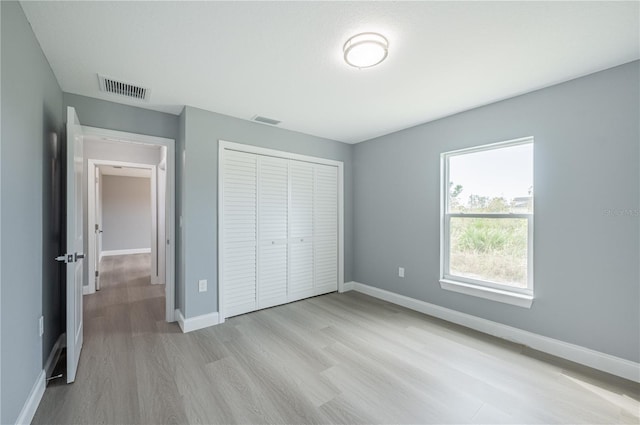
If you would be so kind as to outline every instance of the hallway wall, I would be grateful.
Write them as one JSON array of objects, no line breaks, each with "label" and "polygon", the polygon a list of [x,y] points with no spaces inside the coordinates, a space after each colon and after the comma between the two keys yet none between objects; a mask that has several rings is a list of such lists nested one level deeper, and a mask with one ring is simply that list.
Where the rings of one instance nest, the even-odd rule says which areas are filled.
[{"label": "hallway wall", "polygon": [[151,249],[151,178],[104,175],[102,179],[102,191],[103,251],[139,249]]}]

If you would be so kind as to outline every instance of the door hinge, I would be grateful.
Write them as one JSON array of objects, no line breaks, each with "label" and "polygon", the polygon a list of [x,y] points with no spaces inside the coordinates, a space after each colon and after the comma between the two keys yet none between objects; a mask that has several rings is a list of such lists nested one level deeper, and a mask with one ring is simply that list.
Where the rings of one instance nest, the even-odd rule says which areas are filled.
[{"label": "door hinge", "polygon": [[97,269],[95,272],[95,277],[99,277],[99,272]]},{"label": "door hinge", "polygon": [[99,229],[99,225],[97,224],[95,224],[95,231],[97,232]]}]

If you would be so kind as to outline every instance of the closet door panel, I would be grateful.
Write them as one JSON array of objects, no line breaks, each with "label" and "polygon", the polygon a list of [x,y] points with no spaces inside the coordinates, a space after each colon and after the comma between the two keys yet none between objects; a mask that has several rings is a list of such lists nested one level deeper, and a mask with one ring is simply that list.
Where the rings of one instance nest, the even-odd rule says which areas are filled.
[{"label": "closet door panel", "polygon": [[258,261],[259,267],[258,300],[258,308],[265,308],[285,303],[287,302],[287,260],[288,252],[286,243],[284,243],[270,245],[266,244],[261,245],[260,252],[260,256]]},{"label": "closet door panel", "polygon": [[290,235],[289,239],[290,253],[289,262],[290,266],[289,273],[289,302],[314,295],[313,283],[314,279],[313,269],[313,247],[314,173],[313,164],[306,162],[290,160],[289,164],[290,170]]},{"label": "closet door panel", "polygon": [[291,209],[290,213],[291,221],[290,236],[292,239],[307,238],[313,236],[313,215],[314,175],[313,164],[299,161],[290,160],[291,186]]},{"label": "closet door panel", "polygon": [[257,207],[256,154],[227,151],[224,158],[223,207],[224,220],[223,266],[224,288],[223,299],[225,316],[228,317],[256,310],[256,289]]},{"label": "closet door panel", "polygon": [[259,247],[257,265],[258,263],[258,308],[264,308],[287,302],[288,239],[288,206],[289,190],[288,161],[284,159],[264,156],[258,156],[258,223]]},{"label": "closet door panel", "polygon": [[315,295],[313,284],[314,280],[314,266],[313,245],[310,240],[309,242],[290,243],[290,250],[289,291],[289,301],[293,301]]},{"label": "closet door panel", "polygon": [[225,316],[228,317],[246,313],[256,309],[256,250],[255,243],[251,244],[239,244],[235,247],[225,249],[225,266],[224,301],[225,305],[224,312]]},{"label": "closet door panel", "polygon": [[338,167],[265,155],[225,150],[223,159],[222,194],[223,239],[221,253],[223,257],[221,267],[223,282],[222,302],[225,318],[337,290],[338,272]]},{"label": "closet door panel", "polygon": [[314,169],[314,280],[315,295],[337,290],[338,274],[338,192],[337,188],[338,180],[337,167],[315,164]]}]

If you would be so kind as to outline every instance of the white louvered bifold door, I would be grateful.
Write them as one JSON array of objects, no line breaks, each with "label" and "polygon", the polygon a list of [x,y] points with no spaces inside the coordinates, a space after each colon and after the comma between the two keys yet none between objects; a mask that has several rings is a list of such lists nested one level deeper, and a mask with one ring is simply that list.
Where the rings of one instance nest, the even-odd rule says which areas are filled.
[{"label": "white louvered bifold door", "polygon": [[258,247],[258,308],[265,308],[287,302],[288,212],[288,160],[284,159],[265,156],[258,156]]},{"label": "white louvered bifold door", "polygon": [[314,164],[314,268],[314,286],[316,295],[336,291],[338,284],[338,168],[333,166]]},{"label": "white louvered bifold door", "polygon": [[316,295],[314,288],[313,247],[314,172],[313,164],[306,162],[291,160],[289,164],[290,170],[290,209],[289,213],[290,221],[289,252],[289,302]]},{"label": "white louvered bifold door", "polygon": [[256,286],[257,200],[256,155],[228,150],[224,155],[223,196],[223,266],[224,290],[223,297],[225,317],[242,314],[256,309]]}]

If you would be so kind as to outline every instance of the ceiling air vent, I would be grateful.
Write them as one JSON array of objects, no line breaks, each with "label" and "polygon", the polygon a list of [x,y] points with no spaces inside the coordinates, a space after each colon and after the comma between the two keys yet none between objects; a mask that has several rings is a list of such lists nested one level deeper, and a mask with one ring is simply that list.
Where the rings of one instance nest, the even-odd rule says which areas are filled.
[{"label": "ceiling air vent", "polygon": [[101,91],[117,95],[139,100],[147,101],[150,93],[150,89],[133,84],[117,80],[98,74],[100,90]]},{"label": "ceiling air vent", "polygon": [[252,119],[257,122],[263,123],[271,125],[277,125],[281,123],[281,121],[265,117],[257,115],[252,118]]}]

